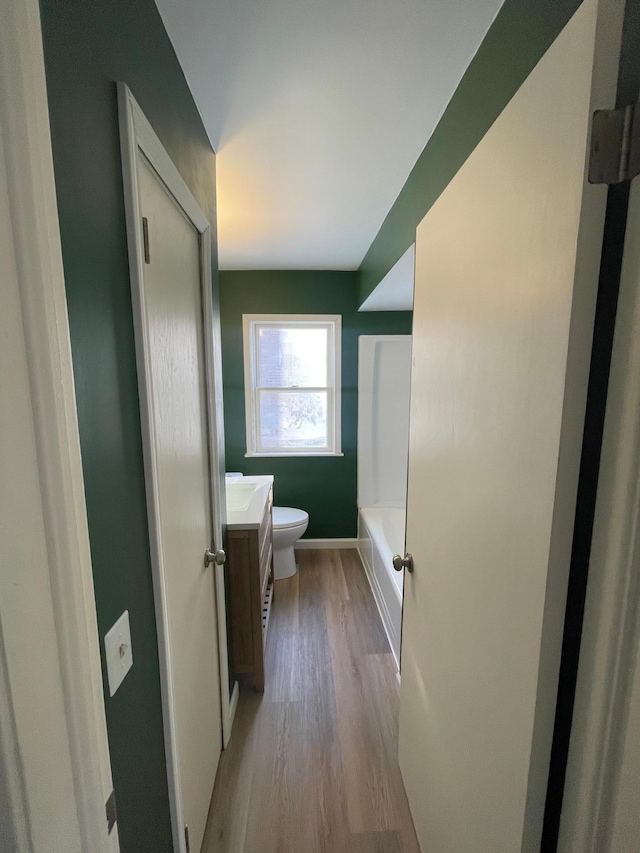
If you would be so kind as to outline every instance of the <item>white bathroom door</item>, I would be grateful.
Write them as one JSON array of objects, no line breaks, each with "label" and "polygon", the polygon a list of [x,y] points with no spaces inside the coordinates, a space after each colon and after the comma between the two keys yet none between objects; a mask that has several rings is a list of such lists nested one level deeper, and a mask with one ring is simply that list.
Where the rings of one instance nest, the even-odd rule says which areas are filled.
[{"label": "white bathroom door", "polygon": [[157,533],[164,590],[164,619],[168,629],[167,665],[170,673],[174,732],[171,746],[176,753],[177,786],[186,840],[180,837],[181,848],[200,852],[222,744],[221,698],[216,608],[215,567],[204,565],[203,556],[213,539],[205,355],[201,282],[200,235],[142,154],[137,155],[141,215],[146,223],[146,260],[143,267],[145,324],[147,340],[147,370],[153,425],[153,458],[159,526]]},{"label": "white bathroom door", "polygon": [[419,841],[425,853],[510,853],[539,851],[553,726],[606,194],[606,188],[585,182],[592,109],[613,107],[619,50],[621,2],[585,1],[417,228],[407,530],[407,549],[413,556],[414,572],[405,576],[399,752],[402,772]]}]

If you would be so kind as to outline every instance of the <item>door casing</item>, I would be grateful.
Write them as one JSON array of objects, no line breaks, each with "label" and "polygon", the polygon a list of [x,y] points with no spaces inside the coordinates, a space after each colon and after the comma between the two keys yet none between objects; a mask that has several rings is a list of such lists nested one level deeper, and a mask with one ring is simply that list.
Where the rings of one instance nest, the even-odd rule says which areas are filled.
[{"label": "door casing", "polygon": [[640,826],[637,817],[637,754],[640,731],[640,585],[637,568],[640,557],[640,283],[640,176],[631,184],[623,263],[609,379],[581,646],[558,846],[561,853],[622,853],[639,848]]},{"label": "door casing", "polygon": [[40,853],[62,843],[69,852],[117,853],[119,846],[117,824],[108,832],[104,806],[112,790],[95,602],[53,164],[39,5],[37,0],[0,0],[0,216],[2,220],[2,314],[7,334],[0,334],[4,380],[2,390],[0,441],[4,441],[3,494],[2,564],[0,575],[0,848]]}]

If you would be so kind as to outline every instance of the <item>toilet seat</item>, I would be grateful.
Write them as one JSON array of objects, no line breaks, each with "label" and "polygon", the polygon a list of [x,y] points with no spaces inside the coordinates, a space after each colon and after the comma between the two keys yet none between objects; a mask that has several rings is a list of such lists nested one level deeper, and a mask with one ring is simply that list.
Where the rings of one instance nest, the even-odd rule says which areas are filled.
[{"label": "toilet seat", "polygon": [[308,513],[303,510],[287,507],[273,506],[273,526],[274,530],[281,529],[286,529],[296,527],[307,523],[309,518]]}]

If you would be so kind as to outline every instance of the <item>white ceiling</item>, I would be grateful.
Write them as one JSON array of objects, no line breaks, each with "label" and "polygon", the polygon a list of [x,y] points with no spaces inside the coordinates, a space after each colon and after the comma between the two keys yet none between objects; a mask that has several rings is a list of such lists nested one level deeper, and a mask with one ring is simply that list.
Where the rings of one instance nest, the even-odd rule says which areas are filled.
[{"label": "white ceiling", "polygon": [[217,155],[220,268],[228,269],[357,269],[499,8],[503,0],[156,0]]}]

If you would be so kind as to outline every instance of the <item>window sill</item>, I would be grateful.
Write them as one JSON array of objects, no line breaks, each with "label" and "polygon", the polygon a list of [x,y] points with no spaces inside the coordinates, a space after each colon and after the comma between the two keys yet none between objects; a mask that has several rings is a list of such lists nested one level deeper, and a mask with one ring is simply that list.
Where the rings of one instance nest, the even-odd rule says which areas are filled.
[{"label": "window sill", "polygon": [[344,452],[323,451],[323,452],[266,452],[248,452],[244,454],[245,458],[268,458],[272,457],[283,458],[298,458],[321,457],[344,457]]}]

